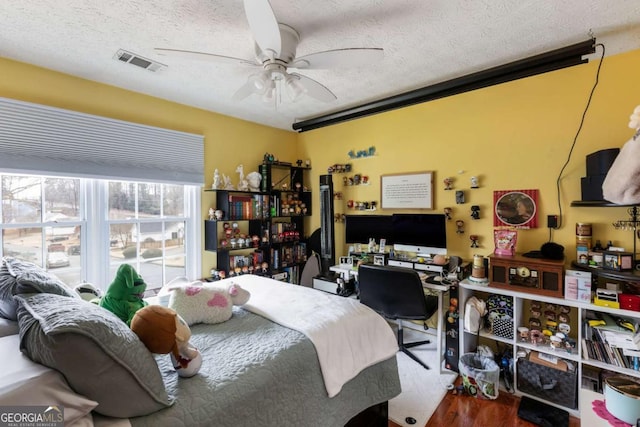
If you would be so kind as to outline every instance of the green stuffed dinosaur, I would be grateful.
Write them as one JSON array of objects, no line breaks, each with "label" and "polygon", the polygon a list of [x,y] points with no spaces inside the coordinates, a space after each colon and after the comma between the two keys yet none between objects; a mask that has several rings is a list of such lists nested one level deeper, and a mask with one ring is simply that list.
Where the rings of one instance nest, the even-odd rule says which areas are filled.
[{"label": "green stuffed dinosaur", "polygon": [[136,312],[140,309],[148,305],[142,298],[147,286],[142,278],[133,267],[127,264],[122,264],[119,268],[113,281],[110,285],[105,294],[99,301],[100,306],[112,312],[129,325]]}]

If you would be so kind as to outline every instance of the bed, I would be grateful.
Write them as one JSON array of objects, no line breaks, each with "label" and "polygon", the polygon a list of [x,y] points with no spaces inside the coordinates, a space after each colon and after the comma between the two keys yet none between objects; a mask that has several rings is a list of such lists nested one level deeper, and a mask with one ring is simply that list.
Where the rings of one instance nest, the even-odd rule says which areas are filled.
[{"label": "bed", "polygon": [[[15,289],[16,320],[2,319],[0,330],[0,359],[9,361],[9,370],[0,372],[0,406],[20,404],[61,405],[65,408],[65,425],[95,426],[297,426],[386,425],[386,402],[401,393],[395,353],[395,336],[384,320],[357,301],[256,276],[241,276],[225,280],[235,281],[252,293],[249,303],[242,307],[235,307],[230,320],[214,325],[200,324],[192,326],[192,342],[203,354],[203,364],[199,373],[193,378],[179,378],[166,355],[152,355],[116,321],[126,325],[106,310],[75,297],[52,292],[45,286]],[[0,268],[0,300],[3,285]]]}]

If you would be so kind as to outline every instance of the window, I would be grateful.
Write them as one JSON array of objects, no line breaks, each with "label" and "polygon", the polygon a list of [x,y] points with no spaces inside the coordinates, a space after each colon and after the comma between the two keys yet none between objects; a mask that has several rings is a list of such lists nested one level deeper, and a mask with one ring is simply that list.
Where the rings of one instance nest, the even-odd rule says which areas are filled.
[{"label": "window", "polygon": [[108,211],[110,267],[112,278],[122,263],[128,263],[134,266],[146,281],[149,290],[157,289],[173,277],[186,275],[185,266],[185,249],[184,240],[186,224],[184,196],[184,186],[180,185],[140,183],[108,181]]},{"label": "window", "polygon": [[11,256],[35,263],[50,271],[71,287],[86,280],[105,290],[111,282],[119,266],[124,263],[130,264],[142,275],[151,293],[176,276],[199,277],[198,234],[196,216],[198,188],[196,186],[92,179],[0,174],[2,203],[0,209],[0,248],[3,256]]}]

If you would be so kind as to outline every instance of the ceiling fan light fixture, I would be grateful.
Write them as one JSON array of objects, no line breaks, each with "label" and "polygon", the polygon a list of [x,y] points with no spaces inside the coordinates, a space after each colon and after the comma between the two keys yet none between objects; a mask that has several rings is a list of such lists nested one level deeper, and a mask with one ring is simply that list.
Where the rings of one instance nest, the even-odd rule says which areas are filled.
[{"label": "ceiling fan light fixture", "polygon": [[255,89],[256,93],[260,94],[264,93],[267,89],[268,85],[270,81],[267,75],[263,72],[259,73],[253,74],[249,77],[249,80]]},{"label": "ceiling fan light fixture", "polygon": [[297,77],[287,74],[285,78],[285,90],[288,96],[292,101],[296,101],[303,95],[307,92],[307,89],[302,85]]},{"label": "ceiling fan light fixture", "polygon": [[265,85],[264,91],[262,94],[262,98],[263,102],[268,103],[272,102],[273,101],[276,94],[276,86],[274,81],[270,80],[268,80],[267,85]]}]

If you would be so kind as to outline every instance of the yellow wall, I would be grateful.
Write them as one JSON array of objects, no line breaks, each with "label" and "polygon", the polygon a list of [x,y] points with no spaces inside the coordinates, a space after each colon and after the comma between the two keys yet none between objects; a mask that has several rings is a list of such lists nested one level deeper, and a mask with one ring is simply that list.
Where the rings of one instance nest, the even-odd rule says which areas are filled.
[{"label": "yellow wall", "polygon": [[[558,196],[562,207],[562,227],[552,232],[552,240],[564,245],[569,259],[575,258],[575,222],[593,222],[593,237],[632,249],[632,232],[615,231],[611,225],[615,219],[628,219],[626,208],[596,208],[570,207],[571,201],[581,199],[580,178],[586,174],[585,155],[602,149],[620,147],[634,134],[627,126],[629,116],[636,105],[640,104],[640,86],[635,83],[640,65],[640,49],[626,54],[605,58],[596,89],[581,132],[560,183],[560,195],[556,189],[556,182],[561,169],[567,159],[596,75],[598,61],[574,67],[405,108],[299,134],[303,156],[313,159],[313,175],[326,174],[326,167],[335,163],[352,163],[355,172],[369,175],[373,185],[343,188],[341,175],[334,176],[335,191],[343,191],[344,201],[336,201],[336,212],[359,213],[346,208],[346,200],[380,200],[380,175],[416,171],[434,171],[434,212],[442,213],[445,207],[453,207],[453,219],[448,226],[448,251],[469,260],[474,253],[489,255],[493,250],[493,190],[539,189],[538,216],[539,228],[519,231],[517,249],[520,253],[537,249],[550,238],[545,219],[550,214],[559,214]],[[454,177],[454,188],[466,191],[466,204],[456,205],[454,191],[444,191],[443,178]],[[350,161],[347,152],[364,149],[376,146],[376,157]],[[481,205],[481,219],[473,220],[470,216],[470,205]],[[479,234],[481,248],[470,248],[469,234]],[[463,235],[456,234],[455,219],[465,220],[466,229]],[[470,176],[479,176],[480,188],[470,190]],[[343,242],[343,225],[337,224],[336,242]],[[319,219],[314,205],[313,225],[318,226]],[[339,256],[346,252],[344,245],[338,244]],[[385,214],[394,211],[381,210]]]},{"label": "yellow wall", "polygon": [[[375,146],[377,155],[371,158],[353,160],[354,173],[369,175],[372,186],[342,188],[341,175],[334,177],[335,190],[344,192],[344,201],[336,201],[336,212],[349,213],[343,205],[348,200],[379,200],[379,177],[383,174],[422,171],[434,171],[434,212],[442,212],[444,207],[453,207],[453,218],[466,221],[466,233],[458,236],[452,221],[448,228],[449,252],[469,259],[473,253],[490,254],[493,249],[492,196],[494,190],[521,189],[540,189],[538,229],[519,231],[517,250],[521,252],[539,248],[549,237],[545,216],[560,213],[558,197],[561,203],[562,227],[552,233],[552,240],[564,245],[569,259],[575,255],[575,222],[592,222],[594,238],[632,248],[631,232],[614,231],[611,221],[627,218],[626,208],[598,208],[570,207],[571,201],[580,199],[580,177],[585,176],[585,155],[601,149],[619,147],[633,134],[627,126],[629,114],[640,101],[640,86],[636,84],[640,60],[640,50],[605,58],[597,87],[582,130],[560,183],[560,195],[556,190],[557,177],[568,156],[595,78],[598,62],[545,74],[299,134],[267,127],[0,58],[0,96],[155,126],[205,135],[205,184],[209,187],[214,167],[236,179],[235,167],[243,162],[246,174],[260,163],[265,152],[273,153],[285,162],[308,158],[312,160],[311,188],[314,192],[313,215],[310,220],[311,230],[319,226],[318,177],[332,164],[350,162],[347,152]],[[448,176],[455,177],[454,188],[465,190],[467,203],[456,206],[454,192],[443,190],[442,180]],[[337,225],[338,256],[345,253],[342,225]],[[203,251],[203,274],[214,264],[214,255]],[[481,205],[481,220],[470,218],[470,205]],[[479,234],[481,248],[469,248],[469,234]],[[203,217],[212,201],[212,193],[203,193]],[[469,178],[474,175],[480,177],[480,189],[470,190]],[[378,213],[393,213],[384,209]]]}]

